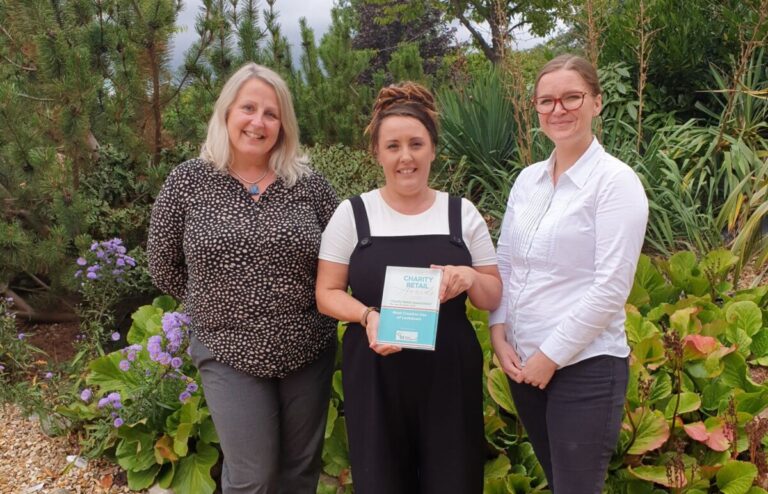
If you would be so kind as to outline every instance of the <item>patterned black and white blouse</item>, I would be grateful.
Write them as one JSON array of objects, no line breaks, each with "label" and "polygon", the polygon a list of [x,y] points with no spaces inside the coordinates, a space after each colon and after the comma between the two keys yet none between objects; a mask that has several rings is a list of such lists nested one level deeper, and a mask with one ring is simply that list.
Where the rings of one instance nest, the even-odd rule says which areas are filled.
[{"label": "patterned black and white blouse", "polygon": [[228,174],[217,171],[206,160],[192,159],[178,166],[170,173],[157,198],[152,211],[148,243],[149,270],[157,287],[184,302],[197,338],[208,348],[217,360],[243,372],[260,377],[282,377],[314,361],[334,341],[336,322],[318,312],[314,296],[318,254],[322,232],[338,204],[336,194],[324,178],[313,172],[297,181],[293,187],[288,188],[279,176],[263,193],[259,201],[253,201],[242,185]]}]

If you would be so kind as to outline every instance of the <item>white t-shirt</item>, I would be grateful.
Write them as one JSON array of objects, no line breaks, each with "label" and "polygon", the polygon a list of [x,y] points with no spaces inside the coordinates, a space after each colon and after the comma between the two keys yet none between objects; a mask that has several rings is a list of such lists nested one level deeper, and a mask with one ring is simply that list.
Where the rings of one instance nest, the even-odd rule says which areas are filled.
[{"label": "white t-shirt", "polygon": [[[424,212],[413,215],[402,214],[388,206],[381,196],[379,189],[360,194],[366,209],[371,237],[387,237],[417,235],[449,235],[448,201],[450,196],[446,193],[438,191],[433,205]],[[319,255],[319,259],[348,265],[350,257],[358,242],[356,226],[352,206],[350,200],[345,200],[339,205],[323,233]],[[473,266],[485,266],[497,264],[495,251],[485,221],[472,203],[466,199],[462,199],[462,233],[463,239],[471,255]]]}]

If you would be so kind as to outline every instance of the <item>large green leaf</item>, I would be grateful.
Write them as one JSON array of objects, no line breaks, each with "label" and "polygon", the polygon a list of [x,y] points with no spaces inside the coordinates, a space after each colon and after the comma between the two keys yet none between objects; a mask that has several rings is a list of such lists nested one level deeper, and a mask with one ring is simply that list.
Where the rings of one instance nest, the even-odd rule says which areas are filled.
[{"label": "large green leaf", "polygon": [[763,389],[756,392],[741,392],[741,390],[733,395],[736,403],[736,411],[743,412],[753,415],[757,415],[768,407],[768,389]]},{"label": "large green leaf", "polygon": [[334,402],[329,402],[329,408],[327,416],[326,426],[324,436],[325,439],[329,438],[333,432],[333,428],[338,417],[338,412],[336,408],[333,403]]},{"label": "large green leaf", "polygon": [[723,372],[718,379],[728,386],[733,389],[741,388],[748,392],[760,391],[762,388],[752,383],[748,377],[748,368],[744,358],[739,352],[733,352],[722,359],[725,365]]},{"label": "large green leaf", "polygon": [[199,426],[198,434],[201,441],[211,444],[212,443],[219,443],[219,439],[212,419],[209,414],[206,414],[206,418],[202,420]]},{"label": "large green leaf", "polygon": [[[659,448],[666,442],[669,437],[670,433],[668,422],[660,411],[646,408],[639,408],[629,414],[636,427],[634,440],[628,450],[628,454],[635,455],[640,455]],[[627,421],[623,425],[624,428],[631,431],[631,426]]]},{"label": "large green leaf", "polygon": [[757,358],[768,356],[768,329],[759,331],[752,337],[752,342],[750,346],[751,353]]},{"label": "large green leaf", "polygon": [[643,340],[632,348],[632,352],[636,362],[647,366],[652,369],[658,368],[666,359],[663,343],[660,334],[656,334]]},{"label": "large green leaf", "polygon": [[162,465],[156,464],[150,468],[143,471],[127,470],[127,475],[128,487],[132,490],[136,491],[148,488],[152,486]]},{"label": "large green leaf", "polygon": [[750,337],[754,336],[762,327],[762,314],[760,309],[754,302],[748,301],[739,301],[729,305],[726,310],[726,319],[731,326],[741,330]]},{"label": "large green leaf", "polygon": [[509,458],[505,455],[500,455],[494,459],[486,462],[484,466],[484,477],[486,480],[500,478],[504,477],[509,471],[511,466]]},{"label": "large green leaf", "polygon": [[102,392],[118,391],[122,394],[130,394],[130,390],[136,387],[139,383],[136,375],[132,372],[124,372],[119,367],[119,363],[124,357],[119,351],[97,358],[89,363],[89,367],[91,371],[86,378],[86,382],[90,385],[100,387]]},{"label": "large green leaf", "polygon": [[673,284],[683,289],[686,293],[698,296],[705,295],[709,290],[710,286],[708,281],[703,275],[697,264],[695,253],[684,251],[674,254],[669,260],[669,274]]},{"label": "large green leaf", "polygon": [[178,304],[174,298],[168,295],[162,295],[155,298],[152,302],[152,307],[158,308],[165,313],[173,311],[177,308]]},{"label": "large green leaf", "polygon": [[653,375],[653,381],[649,396],[649,401],[652,403],[663,399],[669,396],[672,392],[672,381],[670,376],[665,372],[659,372]]},{"label": "large green leaf", "polygon": [[180,460],[171,487],[175,492],[184,493],[211,494],[215,491],[216,485],[210,473],[211,468],[215,465],[218,460],[219,455],[218,451],[215,447],[201,442],[197,444],[197,451]]},{"label": "large green leaf", "polygon": [[672,394],[666,406],[664,415],[667,419],[671,419],[677,406],[677,414],[679,415],[697,410],[701,407],[701,400],[698,394],[693,392],[686,392],[678,394]]},{"label": "large green leaf", "polygon": [[323,466],[324,471],[330,475],[337,477],[341,475],[343,471],[349,469],[348,445],[346,431],[346,426],[344,417],[338,417],[331,436],[325,440],[322,454]]},{"label": "large green leaf", "polygon": [[768,491],[760,487],[756,486],[752,486],[746,494],[768,494]]},{"label": "large green leaf", "polygon": [[628,339],[630,343],[635,344],[654,335],[659,333],[659,331],[655,324],[643,318],[641,314],[635,309],[630,306],[626,312],[626,317],[625,327]]},{"label": "large green leaf", "polygon": [[185,456],[188,451],[188,442],[190,438],[196,431],[196,426],[205,418],[203,413],[199,410],[200,396],[194,396],[188,400],[177,410],[166,419],[166,427],[169,433],[173,438],[173,451],[180,456]]},{"label": "large green leaf", "polygon": [[636,297],[634,302],[630,294],[629,302],[637,307],[647,304],[656,305],[663,301],[667,301],[664,296],[663,290],[667,285],[663,277],[653,265],[650,258],[643,253],[639,258],[632,290]]},{"label": "large green leaf", "polygon": [[496,478],[492,479],[485,479],[483,489],[483,494],[515,494],[515,490],[510,490],[508,486],[505,478]]},{"label": "large green leaf", "polygon": [[494,368],[489,371],[487,382],[487,387],[490,395],[495,402],[506,411],[515,414],[516,412],[506,375],[501,368]]},{"label": "large green leaf", "polygon": [[123,426],[118,431],[118,435],[121,439],[118,443],[115,453],[118,463],[121,467],[128,471],[141,471],[148,470],[156,464],[154,449],[156,435],[143,424],[139,424],[133,427]]},{"label": "large green leaf", "polygon": [[640,479],[662,485],[668,487],[682,488],[687,484],[687,480],[683,472],[678,475],[674,475],[670,476],[667,467],[662,465],[658,466],[643,466],[635,467],[636,468],[630,467],[628,469],[630,473]]},{"label": "large green leaf", "polygon": [[754,464],[746,462],[733,460],[724,465],[717,473],[716,478],[718,487],[723,494],[746,494],[750,489],[758,473],[757,468]]},{"label": "large green leaf", "polygon": [[159,334],[162,329],[161,321],[163,313],[161,308],[150,305],[146,305],[141,307],[132,314],[132,325],[128,332],[126,339],[131,344],[141,344],[151,335]]},{"label": "large green leaf", "polygon": [[338,396],[340,400],[344,400],[343,386],[342,381],[342,374],[341,370],[336,370],[333,375],[332,380],[332,388]]},{"label": "large green leaf", "polygon": [[699,269],[708,274],[710,278],[717,280],[722,278],[739,262],[739,258],[730,251],[723,248],[718,248],[706,254],[699,264]]},{"label": "large green leaf", "polygon": [[670,317],[670,327],[677,332],[680,337],[684,337],[692,333],[697,333],[698,326],[700,328],[700,323],[695,316],[700,310],[698,307],[687,307],[675,311]]}]

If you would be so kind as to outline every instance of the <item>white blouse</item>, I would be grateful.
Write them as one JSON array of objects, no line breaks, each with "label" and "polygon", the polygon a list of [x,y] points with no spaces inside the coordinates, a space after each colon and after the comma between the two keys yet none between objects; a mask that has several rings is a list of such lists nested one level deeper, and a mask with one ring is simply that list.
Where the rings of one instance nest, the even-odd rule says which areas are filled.
[{"label": "white blouse", "polygon": [[[389,206],[382,198],[379,189],[360,194],[366,209],[372,237],[449,234],[448,201],[449,197],[448,193],[437,191],[433,205],[422,213],[411,215],[400,213]],[[338,207],[329,222],[322,236],[319,258],[325,260],[348,265],[350,257],[358,241],[353,210],[349,200],[345,200]],[[468,199],[462,199],[462,233],[463,239],[471,255],[473,266],[496,265],[496,256],[486,223],[474,205]]]},{"label": "white blouse", "polygon": [[562,367],[599,355],[626,357],[630,351],[626,340],[624,305],[631,289],[644,237],[648,214],[648,203],[640,180],[631,168],[606,152],[594,138],[592,144],[573,166],[561,175],[555,187],[552,180],[554,154],[547,160],[531,165],[521,172],[510,193],[498,245],[498,263],[504,287],[501,306],[490,316],[490,324],[506,323],[507,341],[513,345],[523,363],[538,350]]}]

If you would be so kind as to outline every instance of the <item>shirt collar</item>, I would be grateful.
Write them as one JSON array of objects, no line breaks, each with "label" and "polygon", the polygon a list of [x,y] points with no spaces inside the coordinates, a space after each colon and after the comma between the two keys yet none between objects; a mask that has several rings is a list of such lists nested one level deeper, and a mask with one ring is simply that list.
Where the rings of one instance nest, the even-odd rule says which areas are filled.
[{"label": "shirt collar", "polygon": [[[586,183],[597,161],[597,157],[603,153],[604,149],[595,136],[589,147],[569,169],[562,174],[560,178],[566,177],[574,183],[578,188],[582,188]],[[552,181],[552,176],[555,160],[554,150],[546,162],[546,166],[542,168],[539,176],[538,181],[545,179]]]}]

